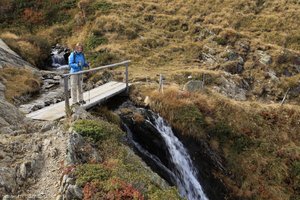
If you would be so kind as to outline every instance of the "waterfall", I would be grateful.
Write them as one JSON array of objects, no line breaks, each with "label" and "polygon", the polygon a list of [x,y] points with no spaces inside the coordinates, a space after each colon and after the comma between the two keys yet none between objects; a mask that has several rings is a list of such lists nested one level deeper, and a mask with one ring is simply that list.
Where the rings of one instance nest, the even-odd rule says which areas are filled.
[{"label": "waterfall", "polygon": [[[138,125],[133,121],[131,117],[122,116],[125,128],[127,132],[127,140],[134,146],[136,151],[141,154],[143,158],[154,170],[158,169],[158,173],[172,184],[177,186],[178,189],[181,196],[190,200],[208,200],[197,178],[197,172],[187,151],[179,139],[174,134],[171,127],[157,114],[151,111],[141,108],[137,108],[136,112],[140,113],[145,117],[145,121],[142,124]],[[152,140],[147,143],[147,139],[151,139]],[[154,149],[159,148],[160,150]]]},{"label": "waterfall", "polygon": [[68,69],[69,66],[68,65],[67,58],[69,54],[70,50],[59,45],[56,45],[56,46],[52,48],[51,55],[52,64],[51,64],[53,68],[55,68],[59,70],[62,69]]},{"label": "waterfall", "polygon": [[196,177],[197,177],[197,172],[193,165],[190,157],[183,145],[179,140],[174,134],[170,126],[164,121],[162,117],[153,115],[155,120],[154,124],[153,124],[156,128],[161,134],[165,141],[167,145],[167,147],[170,152],[171,158],[170,158],[173,163],[175,167],[174,172],[176,176],[176,181],[180,194],[185,197],[189,200],[209,200],[204,193],[202,188]]}]

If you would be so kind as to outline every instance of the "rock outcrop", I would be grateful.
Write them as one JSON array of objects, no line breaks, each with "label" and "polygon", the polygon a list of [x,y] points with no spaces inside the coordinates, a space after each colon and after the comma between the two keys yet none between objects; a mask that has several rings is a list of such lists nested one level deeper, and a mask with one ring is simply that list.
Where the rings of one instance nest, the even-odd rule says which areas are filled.
[{"label": "rock outcrop", "polygon": [[0,69],[4,67],[33,67],[31,64],[24,60],[17,54],[13,51],[4,43],[2,39],[0,39]]}]

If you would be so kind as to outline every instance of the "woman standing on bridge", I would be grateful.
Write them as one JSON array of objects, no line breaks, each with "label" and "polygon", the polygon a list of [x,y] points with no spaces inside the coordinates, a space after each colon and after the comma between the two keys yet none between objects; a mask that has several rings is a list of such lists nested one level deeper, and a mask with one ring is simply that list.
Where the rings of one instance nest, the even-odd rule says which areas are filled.
[{"label": "woman standing on bridge", "polygon": [[[88,63],[86,63],[85,57],[83,53],[83,46],[79,43],[77,43],[75,47],[75,50],[70,54],[68,62],[70,67],[70,73],[74,73],[82,71],[84,67],[89,67]],[[81,105],[85,104],[83,97],[82,82],[83,82],[82,78],[82,74],[77,75],[75,74],[73,75],[71,75],[71,91],[72,105],[77,104],[81,104]]]}]

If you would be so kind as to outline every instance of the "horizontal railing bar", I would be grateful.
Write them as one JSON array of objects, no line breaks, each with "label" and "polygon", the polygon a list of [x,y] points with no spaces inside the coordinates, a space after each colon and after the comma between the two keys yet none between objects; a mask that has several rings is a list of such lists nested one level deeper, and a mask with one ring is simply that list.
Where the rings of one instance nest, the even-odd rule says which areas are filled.
[{"label": "horizontal railing bar", "polygon": [[107,65],[91,69],[78,72],[74,73],[70,73],[62,75],[64,76],[64,77],[73,75],[77,75],[86,73],[94,71],[96,71],[107,68],[115,67],[123,65],[125,65],[131,62],[131,60],[128,60],[118,63]]}]

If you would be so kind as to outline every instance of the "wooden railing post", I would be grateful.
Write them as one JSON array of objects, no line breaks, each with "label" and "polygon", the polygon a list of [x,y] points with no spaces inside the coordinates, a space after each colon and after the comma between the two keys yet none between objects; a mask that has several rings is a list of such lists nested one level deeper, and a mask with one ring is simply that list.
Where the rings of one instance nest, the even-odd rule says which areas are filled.
[{"label": "wooden railing post", "polygon": [[66,116],[69,117],[71,113],[70,112],[71,110],[70,109],[69,96],[69,92],[68,87],[69,89],[68,84],[69,76],[64,76],[64,85],[65,101],[65,108]]},{"label": "wooden railing post", "polygon": [[163,93],[163,76],[164,75],[160,74],[159,85],[159,92]]},{"label": "wooden railing post", "polygon": [[126,92],[128,95],[129,91],[128,78],[128,63],[125,64],[125,69],[126,83]]}]

